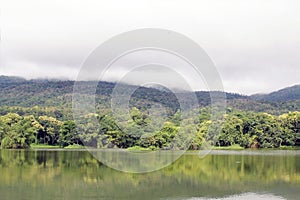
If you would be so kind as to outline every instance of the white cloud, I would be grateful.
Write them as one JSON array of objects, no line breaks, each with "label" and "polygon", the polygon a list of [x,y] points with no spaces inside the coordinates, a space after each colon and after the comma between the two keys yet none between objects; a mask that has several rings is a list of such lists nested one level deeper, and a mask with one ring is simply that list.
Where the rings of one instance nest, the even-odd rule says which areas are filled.
[{"label": "white cloud", "polygon": [[296,0],[249,0],[245,1],[235,0],[192,0],[188,1],[176,0],[116,0],[106,1],[78,0],[50,1],[28,0],[24,1],[12,0],[2,0],[1,13],[1,61],[0,74],[21,75],[29,78],[40,77],[65,77],[75,79],[81,65],[93,49],[106,40],[117,34],[134,29],[150,27],[169,29],[179,32],[189,37],[201,45],[215,62],[224,81],[225,90],[243,93],[267,92],[285,86],[299,83],[300,63],[299,55],[300,49],[300,14],[298,10],[300,2]]}]

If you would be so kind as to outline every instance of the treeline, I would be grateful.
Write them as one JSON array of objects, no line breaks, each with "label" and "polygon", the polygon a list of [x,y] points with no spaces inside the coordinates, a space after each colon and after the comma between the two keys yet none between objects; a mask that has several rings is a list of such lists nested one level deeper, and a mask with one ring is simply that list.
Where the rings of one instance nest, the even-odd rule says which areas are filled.
[{"label": "treeline", "polygon": [[38,144],[57,145],[62,147],[66,146],[70,144],[80,144],[79,137],[76,137],[75,125],[73,121],[60,121],[55,118],[46,116],[41,116],[36,118],[32,115],[25,116],[21,116],[15,113],[9,113],[5,115],[0,117],[0,142],[1,148],[15,149],[20,148],[29,148],[31,144]]},{"label": "treeline", "polygon": [[[0,114],[2,115],[11,112],[23,112],[15,110],[8,111],[13,107],[29,108],[24,113],[28,113],[30,109],[36,106],[40,106],[39,115],[51,116],[61,120],[66,120],[71,119],[72,100],[74,81],[44,80],[32,80],[28,81],[22,78],[14,77],[0,76]],[[267,95],[256,95],[248,96],[225,92],[227,100],[227,105],[237,110],[260,112],[266,112],[275,115],[279,115],[293,111],[300,110],[300,85],[296,85]],[[152,88],[140,87],[132,95],[130,102],[130,106],[139,107],[147,107],[153,103],[158,103],[169,109],[173,113],[180,108],[179,102],[177,100],[176,95],[171,92],[166,89],[160,90]],[[116,86],[115,83],[105,82],[100,81],[96,90],[96,107],[109,108],[112,92]],[[200,91],[195,92],[197,97],[199,106],[202,107],[209,106],[211,102],[210,95],[214,92]],[[96,83],[92,81],[80,82],[87,89]],[[135,86],[129,85],[124,85],[124,89],[130,90]],[[177,95],[189,95],[189,93],[181,91]],[[55,114],[48,110],[48,108],[57,110]],[[189,98],[185,98],[185,103],[189,103]],[[31,110],[32,114],[35,115],[36,110]],[[42,111],[41,108],[47,108]],[[84,90],[79,92],[84,92]]]},{"label": "treeline", "polygon": [[[277,116],[263,113],[240,111],[228,109],[224,116],[224,121],[210,120],[210,109],[204,107],[198,112],[196,120],[189,120],[188,123],[181,123],[181,113],[178,111],[167,119],[157,131],[155,126],[151,126],[151,119],[146,111],[133,107],[130,112],[130,118],[121,126],[116,121],[110,112],[103,112],[96,114],[89,114],[83,117],[81,123],[76,123],[72,120],[63,120],[63,117],[59,117],[34,114],[10,112],[0,115],[0,142],[1,148],[29,148],[33,144],[44,144],[65,147],[69,145],[84,145],[96,148],[127,148],[132,147],[136,148],[159,149],[184,149],[188,140],[188,131],[195,128],[196,132],[192,139],[189,148],[194,150],[199,149],[207,142],[214,146],[219,146],[223,147],[235,145],[239,145],[245,148],[278,148],[284,146],[300,146],[300,111],[291,112]],[[186,135],[179,135],[181,130],[187,133]],[[222,129],[216,128],[222,123]]]}]

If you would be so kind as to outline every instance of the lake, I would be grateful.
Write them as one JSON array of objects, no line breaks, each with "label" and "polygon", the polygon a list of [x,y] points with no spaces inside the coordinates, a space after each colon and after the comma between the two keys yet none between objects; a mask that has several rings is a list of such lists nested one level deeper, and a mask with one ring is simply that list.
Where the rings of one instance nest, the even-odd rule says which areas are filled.
[{"label": "lake", "polygon": [[144,199],[174,200],[243,199],[299,199],[300,193],[300,151],[272,151],[251,150],[243,151],[211,151],[209,155],[201,159],[196,152],[187,152],[171,165],[154,172],[137,174],[120,172],[105,166],[85,150],[0,150],[0,200],[18,199],[27,200],[41,199],[45,200],[66,199],[74,200],[81,199],[121,199],[125,200]]}]

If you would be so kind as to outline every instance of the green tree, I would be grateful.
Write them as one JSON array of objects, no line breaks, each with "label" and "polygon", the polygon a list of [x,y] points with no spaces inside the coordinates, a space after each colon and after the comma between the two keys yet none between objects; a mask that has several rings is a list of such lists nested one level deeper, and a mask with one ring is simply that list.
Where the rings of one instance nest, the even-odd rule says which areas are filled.
[{"label": "green tree", "polygon": [[69,120],[69,121],[64,121],[60,128],[60,136],[58,141],[61,147],[63,147],[74,144],[82,144],[80,140],[80,138],[78,134],[77,133],[76,129],[76,125],[74,121]]},{"label": "green tree", "polygon": [[17,114],[9,113],[6,115],[1,117],[0,119],[2,126],[1,147],[4,148],[29,148],[31,143],[35,142],[36,135],[38,131],[41,127],[32,115],[30,116],[22,117]]},{"label": "green tree", "polygon": [[39,122],[43,128],[39,131],[38,137],[39,143],[54,145],[58,143],[60,127],[62,124],[62,122],[53,117],[45,116],[40,116],[38,119]]},{"label": "green tree", "polygon": [[284,132],[282,140],[282,145],[290,146],[297,145],[299,146],[300,144],[300,112],[289,112],[289,113],[281,115],[278,119],[281,124],[282,127]]}]

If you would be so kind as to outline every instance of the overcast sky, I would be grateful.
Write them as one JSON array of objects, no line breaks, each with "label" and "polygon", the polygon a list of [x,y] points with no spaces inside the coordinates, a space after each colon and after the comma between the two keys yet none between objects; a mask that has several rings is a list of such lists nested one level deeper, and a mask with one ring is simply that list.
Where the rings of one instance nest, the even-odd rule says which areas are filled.
[{"label": "overcast sky", "polygon": [[158,28],[169,29],[185,35],[199,44],[208,54],[216,65],[222,79],[226,91],[236,92],[246,94],[263,93],[300,83],[300,1],[292,0],[187,0],[93,0],[42,0],[2,0],[0,21],[1,25],[1,59],[0,74],[22,76],[28,78],[62,78],[75,79],[83,62],[94,49],[103,42],[120,33],[140,28]]}]

